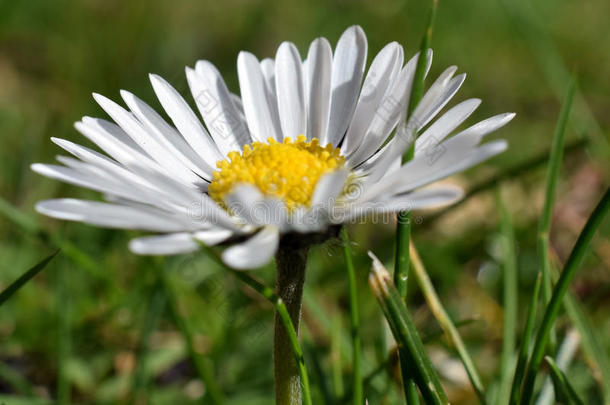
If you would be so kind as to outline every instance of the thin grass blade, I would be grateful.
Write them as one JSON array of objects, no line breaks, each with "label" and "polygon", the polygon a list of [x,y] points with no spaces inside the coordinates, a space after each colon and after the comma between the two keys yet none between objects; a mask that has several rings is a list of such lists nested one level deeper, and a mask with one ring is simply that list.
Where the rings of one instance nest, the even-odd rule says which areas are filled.
[{"label": "thin grass blade", "polygon": [[449,403],[441,385],[437,374],[432,365],[406,307],[403,299],[391,280],[391,276],[376,257],[370,253],[373,260],[372,270],[369,277],[369,283],[374,294],[377,298],[399,347],[401,362],[409,369],[408,378],[412,375],[426,403],[434,405],[444,405]]},{"label": "thin grass blade", "polygon": [[223,405],[225,402],[224,396],[214,377],[211,367],[199,353],[195,349],[194,339],[192,331],[187,318],[181,315],[178,308],[178,304],[175,292],[168,277],[163,270],[163,268],[159,269],[163,291],[168,303],[168,308],[173,321],[180,331],[185,341],[190,359],[199,377],[206,387],[206,392],[201,398],[201,403],[204,404],[212,403],[214,405]]},{"label": "thin grass blade", "polygon": [[[610,359],[607,352],[601,342],[604,342],[599,330],[595,328],[576,297],[568,291],[563,302],[566,312],[572,323],[578,331],[581,337],[581,345],[587,361],[594,370],[594,375],[600,384],[605,404],[610,404]],[[556,267],[552,266],[552,270],[557,273]],[[559,274],[553,274],[555,277]]]},{"label": "thin grass blade", "polygon": [[537,310],[542,280],[542,274],[539,272],[536,280],[529,305],[528,314],[525,329],[523,333],[523,339],[519,350],[517,363],[514,374],[508,404],[513,405],[518,404],[520,396],[520,390],[530,350]]},{"label": "thin grass blade", "polygon": [[[410,257],[409,247],[411,230],[411,216],[409,211],[402,211],[397,214],[396,245],[395,265],[394,274],[394,284],[402,297],[406,299]],[[413,81],[405,122],[412,114],[423,95],[424,90],[425,74],[432,33],[438,5],[438,0],[432,0],[432,4],[426,29],[421,41],[420,50]],[[403,163],[413,159],[415,140],[414,138],[411,145],[403,157]]]},{"label": "thin grass blade", "polygon": [[151,334],[156,330],[166,305],[166,297],[162,288],[156,288],[150,296],[150,300],[147,306],[148,310],[145,317],[140,335],[140,341],[137,353],[137,365],[133,377],[131,391],[131,404],[134,405],[147,402],[147,392],[146,388],[148,380],[147,368],[149,349],[149,342]]},{"label": "thin grass blade", "polygon": [[[564,139],[576,88],[575,79],[572,77],[568,86],[567,94],[559,115],[550,151],[549,162],[547,169],[545,200],[538,228],[538,253],[540,262],[539,265],[542,272],[543,298],[545,305],[549,302],[552,288],[552,284],[550,275],[549,242],[549,236],[558,180],[563,154]],[[554,330],[552,328],[550,338],[551,351],[556,346],[556,338]]]},{"label": "thin grass blade", "polygon": [[0,293],[0,306],[9,299],[21,288],[35,276],[46,267],[51,260],[61,251],[59,249],[29,269],[16,280],[6,288]]},{"label": "thin grass blade", "polygon": [[352,392],[353,390],[352,403],[355,405],[361,405],[364,399],[363,394],[361,363],[361,342],[359,322],[357,285],[355,271],[353,263],[349,236],[345,227],[342,228],[341,233],[343,252],[346,268],[348,275],[350,310],[350,323],[353,353],[352,356]]},{"label": "thin grass blade", "polygon": [[503,201],[500,191],[498,190],[497,200],[501,218],[502,255],[503,265],[503,299],[504,315],[502,349],[500,364],[501,369],[500,378],[500,387],[498,397],[498,402],[502,404],[508,404],[512,379],[513,363],[515,348],[518,305],[518,274],[515,237],[512,219],[510,213]]},{"label": "thin grass blade", "polygon": [[414,244],[411,241],[410,250],[410,254],[412,263],[413,273],[420,288],[431,311],[443,330],[449,341],[455,348],[465,368],[474,390],[482,404],[486,403],[485,392],[480,376],[468,351],[456,327],[441,302]]},{"label": "thin grass blade", "polygon": [[602,198],[589,218],[578,238],[574,247],[566,263],[559,279],[555,287],[550,301],[546,308],[542,322],[536,338],[536,342],[534,347],[533,352],[525,372],[521,403],[527,405],[532,399],[535,381],[538,372],[548,344],[551,329],[556,319],[564,297],[573,278],[576,272],[582,263],[588,247],[592,239],[604,218],[610,208],[610,189],[607,189]]},{"label": "thin grass blade", "polygon": [[556,400],[561,403],[567,405],[584,405],[584,402],[580,398],[566,376],[563,372],[551,357],[547,356],[546,355],[545,360],[549,366],[551,377],[555,391]]}]

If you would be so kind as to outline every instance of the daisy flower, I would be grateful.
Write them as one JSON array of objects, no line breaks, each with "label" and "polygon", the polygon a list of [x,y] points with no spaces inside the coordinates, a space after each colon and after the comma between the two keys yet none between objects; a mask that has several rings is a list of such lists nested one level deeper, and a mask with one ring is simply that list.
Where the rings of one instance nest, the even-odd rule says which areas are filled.
[{"label": "daisy flower", "polygon": [[[42,175],[103,193],[106,202],[71,199],[56,199],[39,202],[35,208],[44,215],[106,227],[150,231],[156,235],[134,238],[129,245],[134,253],[161,255],[185,253],[197,250],[200,245],[228,245],[221,256],[229,266],[239,269],[255,268],[267,263],[275,254],[282,239],[297,235],[326,235],[329,229],[364,216],[450,204],[462,195],[460,188],[444,185],[423,187],[472,166],[507,149],[505,140],[481,143],[484,136],[509,122],[515,114],[499,114],[450,136],[480,105],[480,99],[465,100],[435,119],[459,89],[466,75],[455,75],[457,67],[449,67],[434,81],[411,116],[405,118],[417,63],[418,54],[404,62],[404,50],[396,41],[385,46],[373,59],[365,75],[368,43],[362,28],[353,25],[342,34],[333,52],[328,40],[320,37],[312,42],[304,60],[293,43],[281,43],[274,58],[260,61],[251,53],[241,52],[238,57],[239,95],[232,93],[213,64],[203,59],[185,70],[187,81],[202,121],[174,87],[158,75],[150,75],[152,86],[171,123],[135,95],[125,90],[119,92],[127,108],[99,94],[92,95],[114,122],[85,116],[74,126],[104,153],[56,137],[51,140],[73,156],[58,156],[61,165],[35,164],[31,168]],[[415,142],[415,158],[401,166],[401,156]],[[432,53],[427,58],[429,70]]]}]

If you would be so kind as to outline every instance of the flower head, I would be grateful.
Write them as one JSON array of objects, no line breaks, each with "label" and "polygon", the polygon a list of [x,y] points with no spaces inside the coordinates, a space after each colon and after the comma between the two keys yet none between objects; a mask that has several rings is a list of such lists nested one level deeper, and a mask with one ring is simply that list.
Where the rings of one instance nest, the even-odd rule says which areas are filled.
[{"label": "flower head", "polygon": [[[35,206],[39,212],[54,217],[108,227],[152,231],[159,235],[136,238],[129,243],[132,251],[139,254],[176,254],[197,250],[200,242],[210,245],[239,240],[223,252],[223,260],[233,267],[243,269],[261,266],[273,257],[283,233],[323,233],[327,227],[371,214],[431,207],[450,203],[462,196],[460,188],[445,186],[422,187],[476,164],[506,149],[506,142],[501,140],[480,144],[484,136],[509,122],[515,114],[499,114],[449,137],[481,103],[476,99],[463,101],[434,120],[462,85],[465,75],[455,75],[456,67],[447,68],[432,84],[411,116],[405,117],[419,55],[403,63],[403,48],[395,42],[388,44],[374,58],[365,76],[367,41],[362,28],[353,25],[344,32],[333,51],[325,38],[314,39],[304,61],[293,43],[281,43],[274,59],[258,60],[254,55],[241,51],[237,61],[241,96],[230,92],[217,69],[208,61],[198,61],[194,69],[186,67],[186,76],[203,123],[176,90],[158,75],[150,75],[152,86],[172,125],[139,98],[127,91],[120,91],[128,110],[96,93],[93,97],[115,122],[85,117],[74,126],[106,154],[62,139],[51,139],[76,158],[59,156],[60,165],[35,164],[31,167],[40,174],[104,193],[107,202],[61,199],[42,201]],[[415,142],[415,158],[401,166],[401,156]]]}]

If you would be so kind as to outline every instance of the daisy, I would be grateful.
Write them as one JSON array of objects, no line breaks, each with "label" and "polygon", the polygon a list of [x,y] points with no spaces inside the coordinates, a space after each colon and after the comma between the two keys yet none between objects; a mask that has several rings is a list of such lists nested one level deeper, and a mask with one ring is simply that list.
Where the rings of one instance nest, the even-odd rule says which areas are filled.
[{"label": "daisy", "polygon": [[[71,199],[56,199],[39,202],[35,209],[48,216],[106,227],[150,231],[156,235],[134,238],[128,246],[136,254],[163,255],[193,252],[202,244],[228,246],[221,255],[226,264],[237,269],[257,268],[273,258],[281,241],[317,235],[323,237],[343,223],[367,216],[449,204],[462,196],[460,188],[444,185],[421,188],[472,166],[507,149],[504,139],[480,144],[484,136],[509,122],[515,114],[499,114],[450,136],[480,105],[479,99],[464,100],[434,120],[452,98],[465,79],[465,74],[455,75],[457,67],[447,68],[432,84],[411,116],[405,118],[418,55],[404,63],[404,50],[396,41],[385,46],[373,59],[366,73],[367,43],[363,30],[355,25],[344,32],[333,51],[325,37],[312,41],[304,61],[293,43],[281,43],[274,58],[260,61],[251,53],[241,52],[237,59],[240,95],[231,92],[212,63],[202,60],[186,70],[187,80],[202,121],[173,86],[156,74],[150,75],[152,86],[171,123],[135,95],[125,90],[120,92],[126,108],[99,94],[92,95],[114,122],[85,116],[74,127],[105,153],[57,137],[51,140],[74,157],[58,156],[61,165],[35,164],[31,168],[42,175],[103,193],[106,202]],[[415,142],[415,158],[401,166],[401,156]],[[429,70],[432,53],[427,58]]]}]

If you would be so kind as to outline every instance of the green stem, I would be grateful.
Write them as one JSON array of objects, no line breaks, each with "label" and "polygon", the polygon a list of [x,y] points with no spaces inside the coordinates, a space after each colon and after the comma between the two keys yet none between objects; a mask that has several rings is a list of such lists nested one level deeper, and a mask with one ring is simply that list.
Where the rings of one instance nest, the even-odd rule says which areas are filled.
[{"label": "green stem", "polygon": [[[410,370],[407,366],[408,362],[409,363],[407,358],[401,358],[400,361],[402,380],[403,378],[403,388],[405,392],[405,399],[407,405],[420,405],[419,397],[419,393],[417,389],[417,386]],[[400,353],[399,356],[403,356]]]},{"label": "green stem", "polygon": [[349,236],[345,227],[341,231],[344,258],[348,274],[349,293],[350,301],[350,320],[353,355],[353,375],[352,388],[353,392],[352,401],[354,405],[362,405],[364,401],[363,398],[363,392],[361,366],[361,340],[359,330],[359,322],[358,303],[357,286],[354,266],[352,259],[351,249]]},{"label": "green stem", "polygon": [[[400,295],[406,299],[410,257],[409,247],[411,231],[411,214],[407,210],[397,213],[396,250],[394,277],[394,283]],[[433,0],[426,30],[422,39],[420,47],[420,51],[413,79],[411,91],[406,117],[410,119],[422,97],[424,92],[424,85],[428,55],[428,50],[430,45],[434,22],[438,5],[438,0]],[[403,157],[403,164],[414,157],[415,148],[415,139]],[[411,123],[411,125],[417,125],[417,123]]]},{"label": "green stem", "polygon": [[574,247],[566,263],[559,279],[555,287],[550,301],[546,308],[540,328],[536,338],[536,342],[525,375],[521,403],[525,405],[529,404],[532,397],[536,376],[545,353],[552,327],[562,304],[563,298],[567,291],[570,283],[583,260],[587,249],[597,229],[610,208],[610,189],[607,189],[604,195],[592,214],[589,218]]},{"label": "green stem", "polygon": [[406,211],[397,213],[396,244],[396,252],[394,278],[394,283],[400,295],[406,300],[409,268],[410,262],[410,256],[408,246],[410,241],[411,231],[411,213]]},{"label": "green stem", "polygon": [[[305,271],[308,248],[296,248],[281,244],[276,255],[277,279],[276,292],[285,305],[296,334],[298,336],[301,313],[303,288],[305,280]],[[284,321],[279,313],[276,312],[274,342],[274,364],[276,405],[301,405],[301,385],[298,362],[293,353],[291,339],[284,326]]]}]

